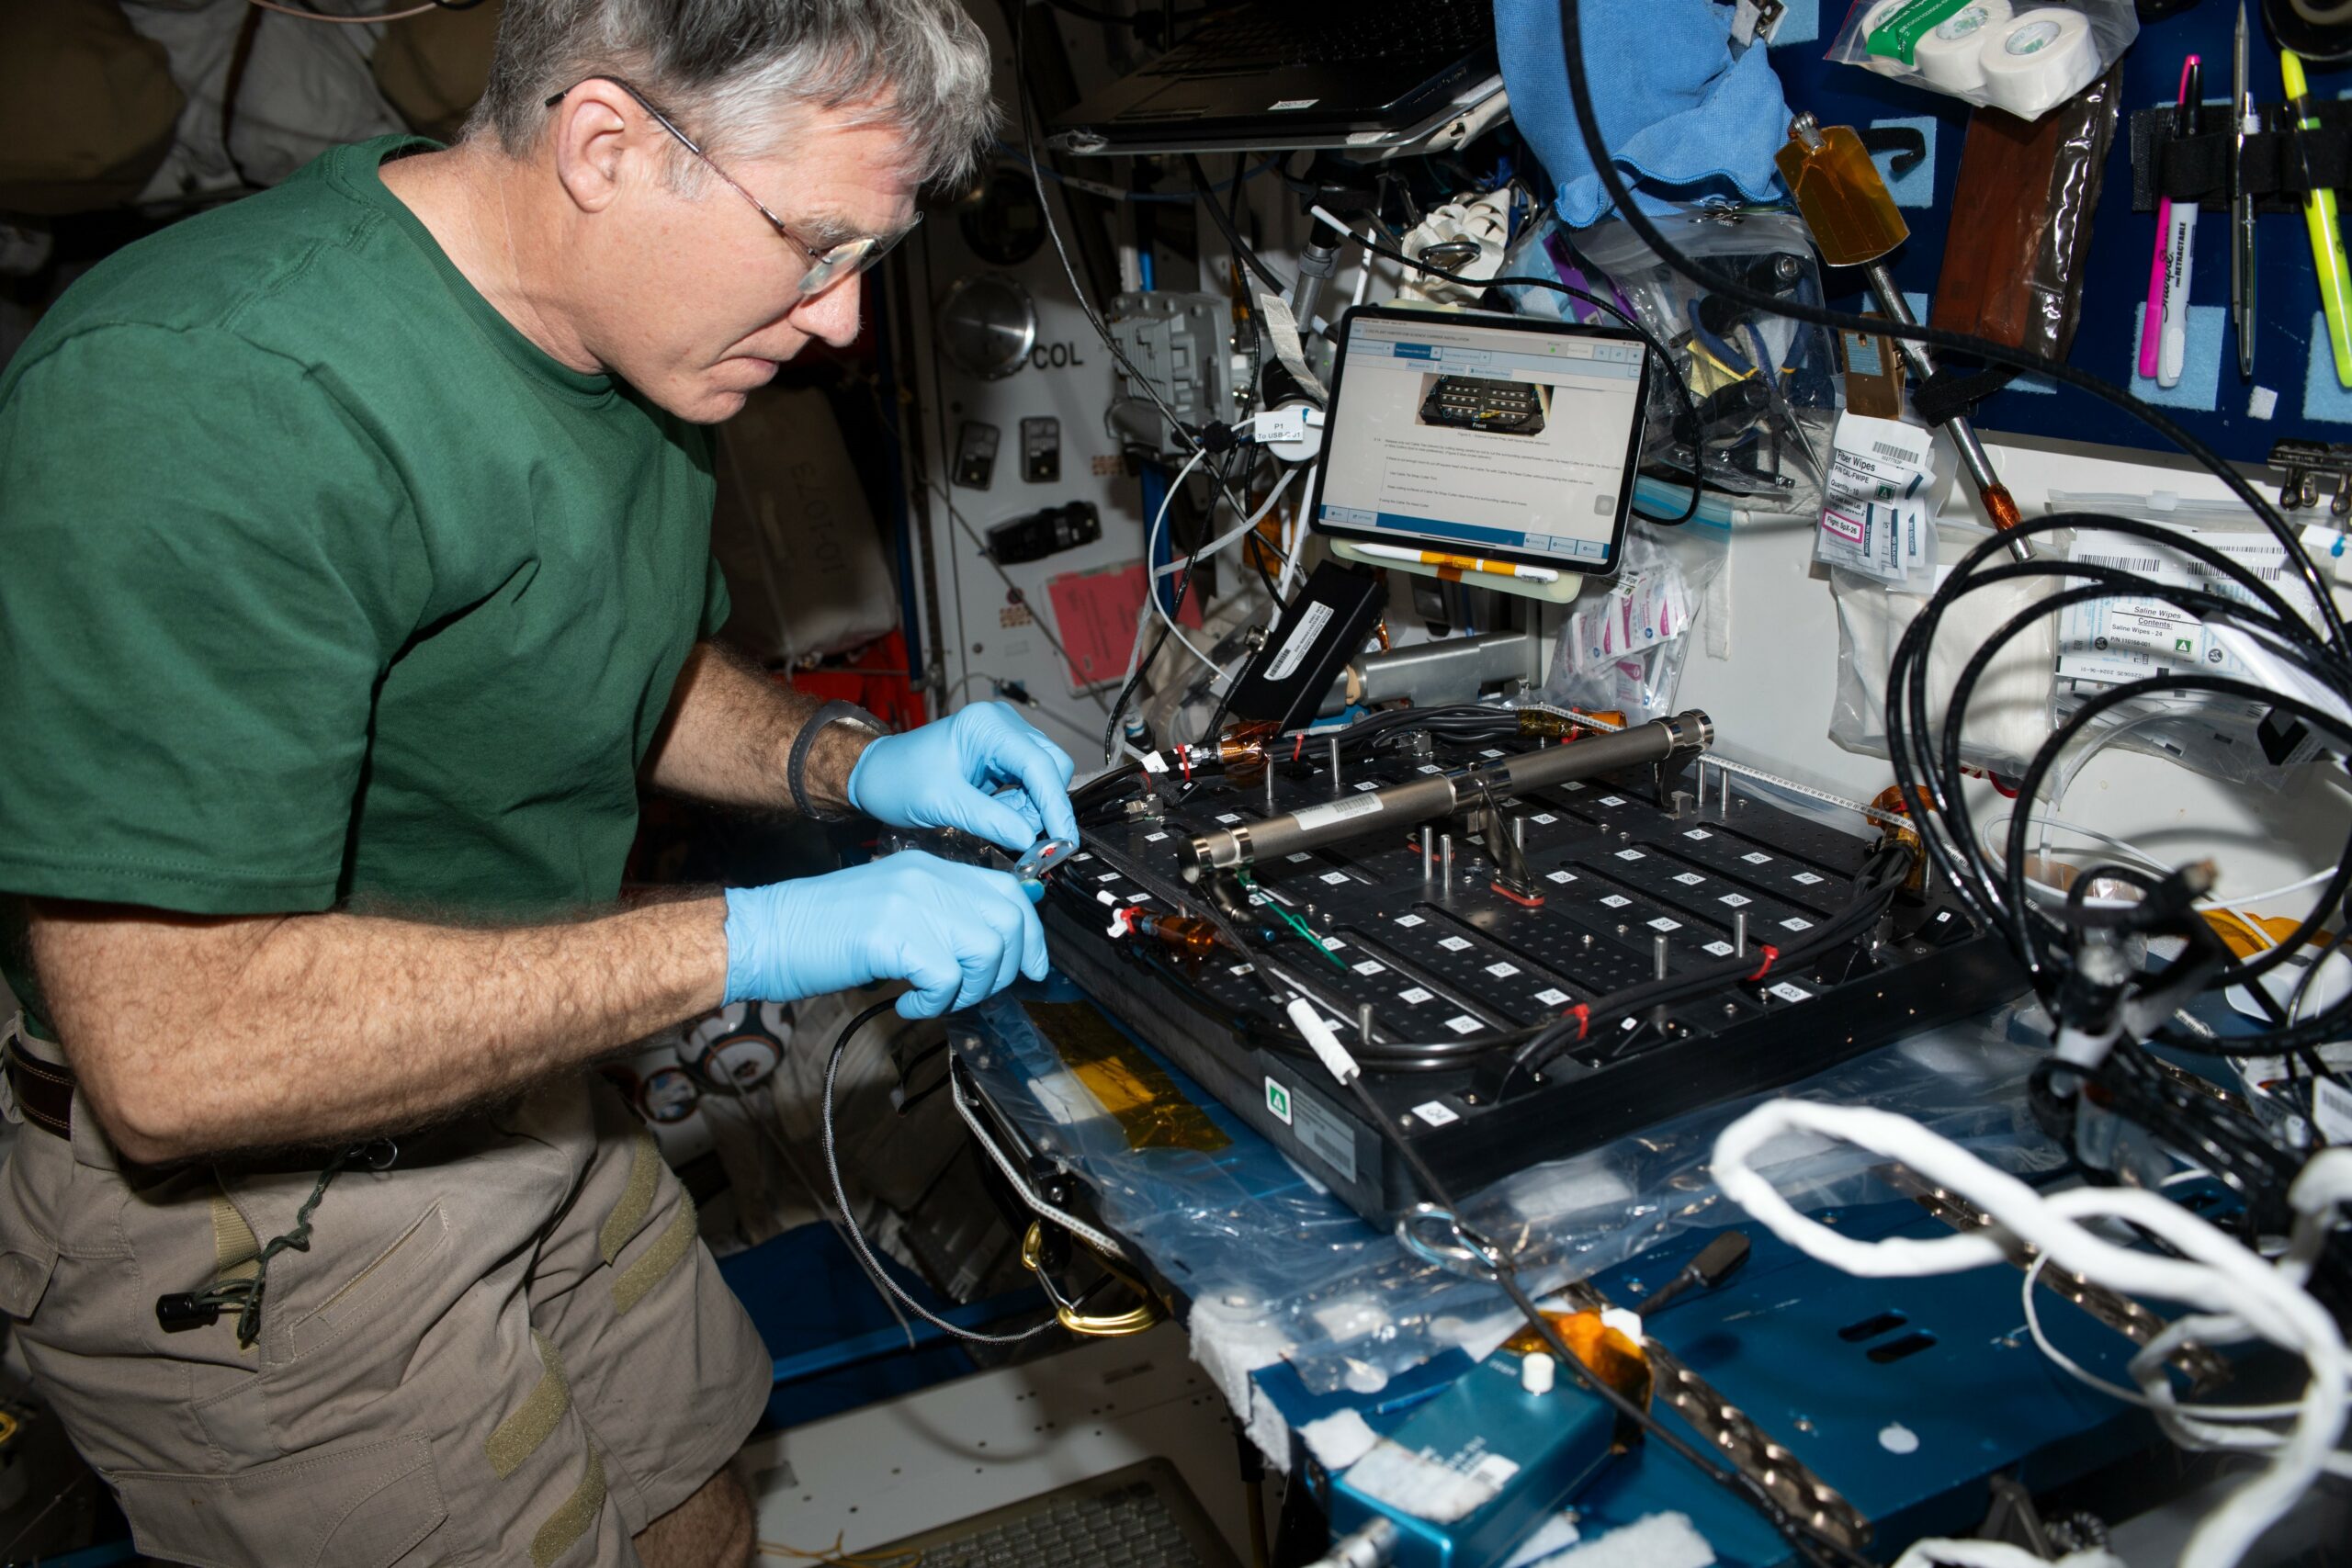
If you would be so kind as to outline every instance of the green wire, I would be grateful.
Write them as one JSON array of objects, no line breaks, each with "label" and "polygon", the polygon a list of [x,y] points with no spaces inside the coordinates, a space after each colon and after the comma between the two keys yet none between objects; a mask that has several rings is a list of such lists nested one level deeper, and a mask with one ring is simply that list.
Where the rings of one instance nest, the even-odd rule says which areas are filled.
[{"label": "green wire", "polygon": [[254,1271],[249,1279],[226,1281],[197,1294],[196,1300],[214,1307],[236,1311],[235,1332],[240,1348],[251,1348],[258,1338],[269,1262],[285,1250],[308,1251],[311,1244],[312,1216],[337,1173],[367,1150],[368,1145],[355,1145],[339,1154],[322,1168],[310,1194],[298,1211],[294,1228],[271,1239],[254,1259]]},{"label": "green wire", "polygon": [[[1327,948],[1305,922],[1283,907],[1280,901],[1268,893],[1261,906],[1301,937],[1320,956],[1343,972],[1348,971],[1348,965]],[[1253,878],[1241,878],[1244,888],[1255,893],[1257,889]]]}]

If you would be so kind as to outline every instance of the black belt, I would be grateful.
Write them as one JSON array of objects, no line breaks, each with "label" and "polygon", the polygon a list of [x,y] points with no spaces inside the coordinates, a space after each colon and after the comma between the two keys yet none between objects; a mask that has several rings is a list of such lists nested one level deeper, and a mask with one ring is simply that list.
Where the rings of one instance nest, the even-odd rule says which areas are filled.
[{"label": "black belt", "polygon": [[71,1068],[28,1056],[17,1043],[11,1043],[6,1053],[6,1072],[17,1106],[26,1122],[70,1141],[75,1079]]}]

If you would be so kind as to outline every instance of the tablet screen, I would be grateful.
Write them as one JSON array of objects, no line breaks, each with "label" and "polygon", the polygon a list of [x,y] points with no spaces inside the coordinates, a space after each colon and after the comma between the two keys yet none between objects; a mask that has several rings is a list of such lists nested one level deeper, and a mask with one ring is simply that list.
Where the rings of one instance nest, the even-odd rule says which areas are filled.
[{"label": "tablet screen", "polygon": [[1344,322],[1312,516],[1318,530],[1356,540],[1512,560],[1588,573],[1613,571],[1622,546],[1639,451],[1647,369],[1644,344],[1629,332],[1511,317],[1393,310],[1351,310]]}]

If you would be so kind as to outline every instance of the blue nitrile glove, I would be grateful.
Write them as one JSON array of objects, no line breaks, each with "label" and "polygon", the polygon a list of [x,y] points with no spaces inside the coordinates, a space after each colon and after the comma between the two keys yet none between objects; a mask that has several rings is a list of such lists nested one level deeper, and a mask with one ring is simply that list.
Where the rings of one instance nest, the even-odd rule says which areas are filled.
[{"label": "blue nitrile glove", "polygon": [[1067,793],[1075,764],[1063,750],[1002,702],[968,705],[949,718],[870,742],[847,780],[847,796],[854,807],[887,824],[907,828],[953,828],[976,835],[1018,855],[1036,840],[1040,826],[990,792],[1006,785],[1015,785],[1033,807],[1046,836],[1077,840],[1078,829]]},{"label": "blue nitrile glove", "polygon": [[948,862],[921,852],[906,852],[839,872],[763,886],[726,890],[725,934],[729,950],[725,1000],[791,1000],[890,979],[907,979],[914,988],[898,999],[897,1010],[907,1018],[933,1017],[979,1002],[1023,975],[1042,981],[1049,965],[1044,933],[1027,892],[1009,874]]}]

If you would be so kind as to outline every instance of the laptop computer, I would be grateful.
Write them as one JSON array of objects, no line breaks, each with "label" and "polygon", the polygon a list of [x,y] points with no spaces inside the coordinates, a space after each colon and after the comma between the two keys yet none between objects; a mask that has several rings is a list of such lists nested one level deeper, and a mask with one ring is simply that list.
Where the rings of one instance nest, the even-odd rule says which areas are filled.
[{"label": "laptop computer", "polygon": [[1463,109],[1499,91],[1491,0],[1246,0],[1204,17],[1192,33],[1150,65],[1087,97],[1052,121],[1048,141],[1063,151],[1085,153],[1385,146],[1426,134]]}]

